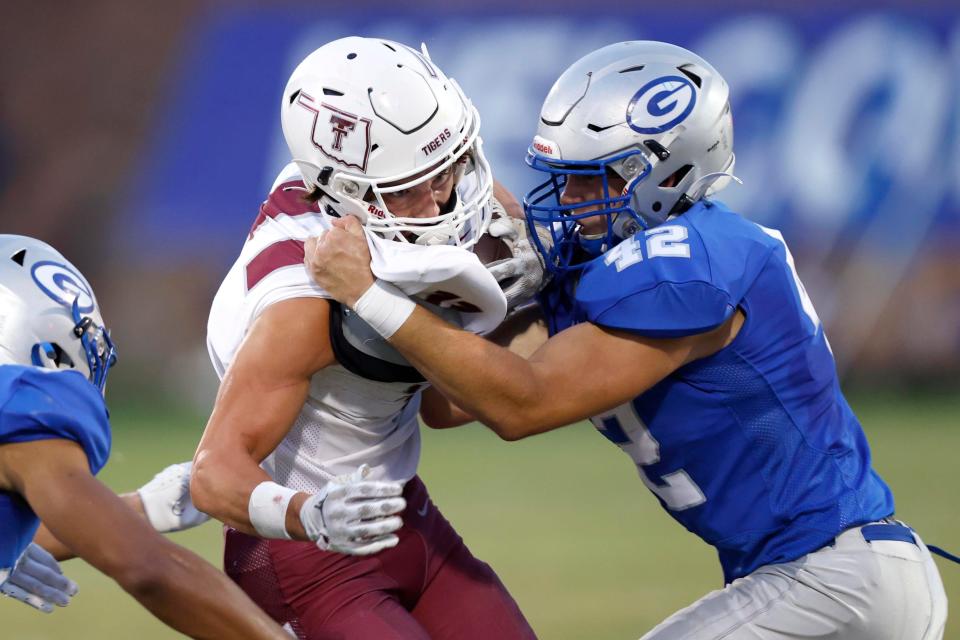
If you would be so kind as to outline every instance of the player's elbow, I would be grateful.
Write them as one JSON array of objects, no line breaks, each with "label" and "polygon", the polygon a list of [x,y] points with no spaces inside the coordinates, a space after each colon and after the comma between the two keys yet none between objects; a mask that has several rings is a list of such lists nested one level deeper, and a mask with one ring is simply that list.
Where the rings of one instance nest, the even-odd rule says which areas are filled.
[{"label": "player's elbow", "polygon": [[421,410],[420,416],[422,424],[432,429],[445,429],[460,426],[470,421],[469,418],[465,419],[453,415],[449,413],[443,414],[437,412]]},{"label": "player's elbow", "polygon": [[157,548],[151,553],[134,558],[127,558],[125,562],[110,572],[111,577],[128,593],[139,601],[143,602],[164,593],[170,589],[174,574],[171,570],[171,563],[175,563],[171,554],[165,547],[172,546],[157,535]]},{"label": "player's elbow", "polygon": [[167,587],[165,577],[159,572],[153,568],[142,565],[138,567],[132,567],[121,575],[116,577],[116,581],[126,592],[139,601],[148,600],[164,592]]},{"label": "player's elbow", "polygon": [[503,402],[480,420],[505,441],[516,441],[557,428],[562,426],[550,412],[544,402],[535,396],[531,396],[512,402]]},{"label": "player's elbow", "polygon": [[194,506],[199,510],[213,516],[218,516],[218,488],[219,466],[216,455],[211,452],[200,449],[195,457],[190,480],[190,493]]},{"label": "player's elbow", "polygon": [[498,416],[492,416],[483,422],[503,440],[511,442],[523,439],[537,432],[531,428],[531,423],[521,414],[511,413]]}]

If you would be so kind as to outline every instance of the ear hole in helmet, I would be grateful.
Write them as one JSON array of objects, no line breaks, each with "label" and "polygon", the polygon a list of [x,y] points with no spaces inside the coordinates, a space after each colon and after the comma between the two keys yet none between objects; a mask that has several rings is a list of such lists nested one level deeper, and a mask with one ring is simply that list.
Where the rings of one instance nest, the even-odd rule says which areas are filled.
[{"label": "ear hole in helmet", "polygon": [[12,255],[10,259],[22,267],[24,265],[26,249],[21,249]]},{"label": "ear hole in helmet", "polygon": [[693,166],[688,164],[683,166],[662,181],[659,186],[663,188],[670,188],[679,184],[689,172]]},{"label": "ear hole in helmet", "polygon": [[36,366],[45,367],[52,363],[56,369],[63,367],[75,368],[75,363],[66,351],[62,349],[58,343],[42,342],[33,346],[31,357],[32,363]]},{"label": "ear hole in helmet", "polygon": [[296,99],[300,95],[301,91],[300,88],[290,95],[290,96],[288,100],[289,104],[293,104]]},{"label": "ear hole in helmet", "polygon": [[347,59],[352,60],[356,58],[358,54],[354,53],[350,53],[346,55]]},{"label": "ear hole in helmet", "polygon": [[686,76],[699,88],[701,88],[702,80],[700,76],[692,72],[690,68],[693,65],[687,64],[679,67],[678,66],[678,70]]}]

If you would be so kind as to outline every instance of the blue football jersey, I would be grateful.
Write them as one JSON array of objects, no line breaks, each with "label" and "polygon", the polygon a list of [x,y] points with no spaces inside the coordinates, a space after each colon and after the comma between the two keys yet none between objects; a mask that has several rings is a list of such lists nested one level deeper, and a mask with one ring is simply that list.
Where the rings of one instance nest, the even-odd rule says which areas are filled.
[{"label": "blue football jersey", "polygon": [[[1,365],[0,370],[0,444],[7,444],[49,439],[68,439],[78,442],[86,453],[91,473],[96,474],[105,464],[110,453],[111,437],[107,409],[102,395],[81,373],[73,371],[54,371],[19,365]],[[10,492],[0,492],[0,569],[11,567],[33,538],[39,525],[39,520],[25,500],[20,495]]]},{"label": "blue football jersey", "polygon": [[751,223],[718,203],[700,202],[682,215],[624,241],[586,266],[577,282],[560,283],[542,299],[553,331],[584,321],[655,338],[690,336],[720,326],[739,308],[747,319],[732,343],[714,355],[687,364],[632,401],[592,420],[599,431],[633,457],[644,483],[677,521],[717,549],[727,583],[766,564],[792,561],[831,542],[844,528],[890,516],[895,509],[890,489],[872,469],[870,451],[861,426],[840,391],[833,357],[818,317],[796,273],[793,260],[779,232]]}]

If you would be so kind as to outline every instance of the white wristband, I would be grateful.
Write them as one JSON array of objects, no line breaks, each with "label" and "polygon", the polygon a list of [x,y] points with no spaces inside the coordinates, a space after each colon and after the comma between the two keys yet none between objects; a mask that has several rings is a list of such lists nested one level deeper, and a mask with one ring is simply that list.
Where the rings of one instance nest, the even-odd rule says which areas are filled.
[{"label": "white wristband", "polygon": [[354,312],[384,338],[389,339],[400,328],[416,307],[416,303],[395,286],[377,279],[358,300],[354,306]]},{"label": "white wristband", "polygon": [[271,539],[291,539],[285,525],[287,509],[290,501],[297,491],[268,481],[259,484],[251,493],[248,505],[248,513],[251,524],[261,537]]}]

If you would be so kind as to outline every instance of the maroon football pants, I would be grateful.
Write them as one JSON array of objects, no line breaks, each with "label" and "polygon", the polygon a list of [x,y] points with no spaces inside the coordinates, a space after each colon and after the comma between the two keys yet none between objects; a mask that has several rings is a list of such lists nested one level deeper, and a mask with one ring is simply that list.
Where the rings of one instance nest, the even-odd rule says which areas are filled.
[{"label": "maroon football pants", "polygon": [[371,556],[352,556],[322,551],[309,542],[258,539],[227,527],[225,531],[225,571],[247,594],[280,624],[289,624],[301,640],[507,640],[536,638],[534,633],[497,575],[487,564],[475,558],[429,498],[423,482],[416,476],[404,488],[407,504],[397,546]]}]

